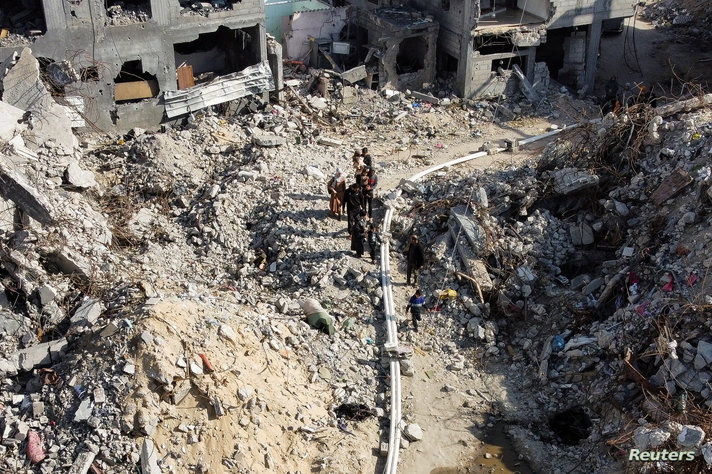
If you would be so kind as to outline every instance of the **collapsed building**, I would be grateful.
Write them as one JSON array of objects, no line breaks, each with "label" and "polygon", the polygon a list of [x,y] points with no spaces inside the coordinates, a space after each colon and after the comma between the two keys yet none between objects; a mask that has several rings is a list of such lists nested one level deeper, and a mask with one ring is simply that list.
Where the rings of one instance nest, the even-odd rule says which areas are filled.
[{"label": "collapsed building", "polygon": [[[460,97],[494,97],[505,92],[510,78],[524,76],[533,84],[550,76],[561,83],[580,91],[590,91],[593,86],[603,22],[628,17],[633,13],[629,2],[618,0],[603,2],[598,1],[554,0],[507,1],[485,0],[470,1],[456,0],[415,0],[403,6],[393,2],[374,0],[355,0],[351,3],[355,11],[349,14],[348,23],[335,32],[324,32],[322,21],[311,21],[314,35],[331,34],[332,38],[319,38],[323,44],[345,41],[350,47],[344,54],[338,53],[347,66],[354,66],[356,61],[365,64],[378,87],[421,88],[432,82],[437,74],[454,77],[454,90]],[[290,17],[293,27],[303,32],[309,22],[301,19],[299,26],[293,25],[298,17],[311,16],[323,18],[324,12],[311,11]],[[301,57],[287,48],[287,53],[293,60]],[[282,40],[291,37],[292,31],[285,31]]]},{"label": "collapsed building", "polygon": [[[264,21],[264,4],[258,0],[216,0],[211,3],[173,0],[137,0],[100,2],[95,0],[31,0],[0,7],[0,59],[18,56],[23,46],[29,46],[52,85],[52,92],[59,102],[69,103],[89,121],[101,128],[113,126],[126,129],[136,126],[153,126],[163,120],[186,114],[204,107],[251,94],[259,94],[274,88],[269,66]],[[62,64],[58,71],[52,71],[51,64]]]},{"label": "collapsed building", "polygon": [[[265,4],[254,0],[216,0],[210,3],[179,0],[140,0],[99,2],[88,0],[29,0],[0,8],[0,59],[17,57],[23,47],[30,47],[52,89],[52,95],[85,120],[101,128],[148,127],[214,105],[250,95],[260,95],[281,86],[281,45],[268,46],[265,24],[272,24],[285,48],[285,56],[313,67],[333,69],[339,73],[361,66],[349,79],[350,83],[364,79],[368,87],[423,90],[438,77],[452,77],[452,90],[461,97],[493,97],[515,90],[507,87],[528,81],[535,86],[551,78],[582,92],[592,89],[603,21],[631,16],[631,6],[621,0],[607,2],[563,0],[512,1],[415,0],[406,5],[370,0],[357,0],[351,3],[335,2],[324,9],[309,3],[308,12],[300,15],[291,10],[272,10],[279,18],[265,18]],[[85,126],[81,119],[74,126]],[[280,2],[267,4],[276,8]]]}]

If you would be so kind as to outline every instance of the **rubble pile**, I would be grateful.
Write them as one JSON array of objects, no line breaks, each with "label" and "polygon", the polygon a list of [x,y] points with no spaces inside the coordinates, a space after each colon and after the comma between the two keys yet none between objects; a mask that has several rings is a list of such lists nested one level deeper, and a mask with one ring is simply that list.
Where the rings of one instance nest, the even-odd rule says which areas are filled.
[{"label": "rubble pile", "polygon": [[115,1],[107,5],[106,11],[107,15],[106,22],[106,26],[118,26],[146,22],[150,20],[151,17],[150,4],[127,3],[120,1]]},{"label": "rubble pile", "polygon": [[[439,291],[448,288],[458,291],[458,301],[444,305],[433,330],[435,337],[423,346],[444,353],[450,368],[466,379],[481,371],[478,359],[511,366],[507,372],[520,379],[519,388],[537,391],[526,407],[508,415],[513,426],[510,431],[541,471],[552,471],[551,460],[536,453],[556,453],[556,467],[567,471],[581,462],[602,468],[617,460],[594,446],[603,439],[617,448],[695,450],[696,466],[703,470],[712,460],[705,435],[712,427],[707,411],[712,404],[709,362],[710,285],[709,280],[712,195],[710,161],[712,142],[708,108],[672,115],[673,106],[652,109],[642,105],[619,117],[608,116],[603,122],[578,131],[548,147],[540,159],[524,167],[476,173],[457,180],[450,175],[432,178],[390,202],[402,216],[394,226],[394,238],[403,239],[415,231],[435,252],[431,268],[420,278],[420,287],[436,289],[429,304],[435,308]],[[585,407],[594,422],[593,434],[579,447],[561,447],[562,437],[539,423],[536,413],[554,414],[575,405]],[[624,123],[629,147],[608,148],[608,143],[621,140],[620,128]],[[641,120],[654,126],[642,127],[630,137],[630,124]],[[457,345],[450,339],[455,333],[464,339]],[[537,448],[525,448],[533,440],[541,441]],[[470,338],[477,342],[467,350]]]},{"label": "rubble pile", "polygon": [[199,15],[207,17],[212,12],[218,12],[232,9],[236,0],[213,0],[209,2],[190,0],[180,0],[180,4],[182,8],[180,13],[183,15]]},{"label": "rubble pile", "polygon": [[687,39],[692,44],[700,41],[709,42],[712,38],[709,34],[709,27],[712,22],[712,8],[708,2],[697,0],[675,0],[663,2],[655,2],[645,5],[643,12],[643,18],[649,21],[657,28],[670,29],[675,35],[683,40]]},{"label": "rubble pile", "polygon": [[[443,392],[478,393],[469,385],[486,373],[506,374],[525,401],[488,407],[506,423],[522,454],[541,472],[570,471],[583,462],[587,469],[617,462],[603,447],[658,446],[697,451],[700,467],[712,449],[708,440],[712,343],[709,333],[709,294],[712,131],[708,96],[652,108],[645,103],[570,131],[525,165],[458,174],[446,169],[419,183],[404,181],[415,167],[433,163],[446,147],[483,132],[493,121],[508,120],[514,126],[543,112],[554,117],[561,94],[550,93],[536,109],[525,99],[496,103],[333,85],[334,95],[311,94],[307,79],[280,105],[243,100],[227,115],[209,109],[156,133],[135,128],[124,136],[41,139],[21,120],[2,132],[0,222],[0,404],[0,451],[4,468],[81,472],[173,471],[254,472],[372,471],[377,463],[370,451],[388,438],[389,363],[394,353],[383,353],[382,295],[377,264],[351,256],[345,222],[328,218],[326,183],[338,167],[349,175],[353,149],[369,146],[381,180],[376,197],[396,210],[390,234],[394,275],[399,276],[404,242],[415,232],[426,248],[427,263],[417,282],[428,294],[424,333],[416,334],[402,324],[401,369],[405,376],[415,376],[413,353],[424,357],[441,371],[458,374],[458,387],[443,386]],[[406,410],[401,449],[429,436]],[[306,300],[325,314],[326,328],[309,323]],[[12,65],[35,73],[39,68],[25,52]],[[396,153],[418,148],[430,152],[397,160]],[[20,95],[8,79],[3,102]],[[560,431],[572,419],[581,424],[573,434]],[[20,99],[9,111],[24,117]],[[32,110],[39,116],[50,101]]]}]

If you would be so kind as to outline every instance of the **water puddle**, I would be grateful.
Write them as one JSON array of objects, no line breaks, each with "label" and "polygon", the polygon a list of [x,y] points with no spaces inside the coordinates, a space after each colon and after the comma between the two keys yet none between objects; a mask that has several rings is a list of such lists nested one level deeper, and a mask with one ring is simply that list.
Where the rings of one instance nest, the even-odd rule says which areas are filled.
[{"label": "water puddle", "polygon": [[503,423],[493,426],[485,436],[484,440],[485,444],[480,448],[478,448],[478,454],[473,460],[468,462],[466,467],[440,467],[432,470],[429,474],[475,474],[479,473],[510,474],[535,474],[526,462],[519,459],[519,453],[515,451],[513,446],[506,434]]}]

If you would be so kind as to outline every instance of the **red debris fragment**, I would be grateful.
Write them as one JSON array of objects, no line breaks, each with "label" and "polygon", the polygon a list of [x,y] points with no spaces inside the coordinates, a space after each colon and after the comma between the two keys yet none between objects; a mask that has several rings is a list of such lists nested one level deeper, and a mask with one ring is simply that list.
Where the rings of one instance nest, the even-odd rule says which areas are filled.
[{"label": "red debris fragment", "polygon": [[30,430],[28,434],[28,439],[27,443],[26,452],[27,456],[32,464],[35,464],[40,462],[47,456],[43,447],[41,439],[38,433],[34,430]]},{"label": "red debris fragment", "polygon": [[673,290],[674,286],[674,278],[672,274],[668,272],[664,275],[663,281],[667,281],[663,287],[662,286],[662,291],[666,292],[670,292]]},{"label": "red debris fragment", "polygon": [[207,373],[211,373],[215,371],[214,370],[211,363],[207,357],[204,353],[199,354],[199,355],[202,360],[205,367]]}]

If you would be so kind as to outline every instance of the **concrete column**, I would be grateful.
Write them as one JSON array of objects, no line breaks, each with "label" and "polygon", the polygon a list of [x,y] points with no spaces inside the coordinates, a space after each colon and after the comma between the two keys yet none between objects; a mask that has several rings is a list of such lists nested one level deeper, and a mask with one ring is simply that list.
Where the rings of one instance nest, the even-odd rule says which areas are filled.
[{"label": "concrete column", "polygon": [[275,91],[271,93],[273,98],[280,102],[284,101],[284,94],[282,54],[282,46],[273,37],[269,36],[267,38],[267,51],[269,63],[275,85]]},{"label": "concrete column", "polygon": [[45,0],[43,3],[43,7],[46,27],[48,32],[54,30],[64,30],[67,26],[67,19],[64,11],[63,0]]},{"label": "concrete column", "polygon": [[587,36],[587,44],[585,70],[585,87],[587,93],[593,91],[597,67],[597,60],[602,28],[602,19],[595,19],[589,28]]},{"label": "concrete column", "polygon": [[524,72],[528,80],[533,84],[534,82],[535,69],[536,57],[536,52],[537,46],[532,46],[527,48],[528,52],[524,64],[525,68]]},{"label": "concrete column", "polygon": [[469,98],[472,93],[472,87],[471,80],[473,64],[473,44],[471,34],[474,24],[474,7],[473,2],[476,0],[464,0],[462,14],[463,18],[460,39],[460,53],[458,59],[458,65],[456,81],[456,92],[464,98]]}]

